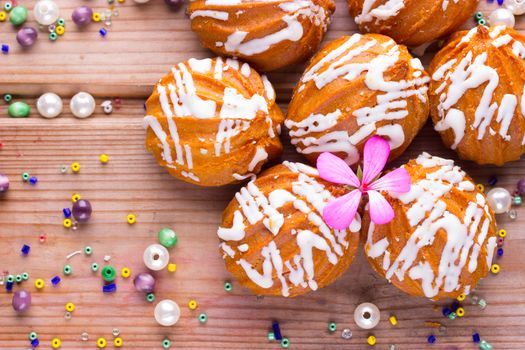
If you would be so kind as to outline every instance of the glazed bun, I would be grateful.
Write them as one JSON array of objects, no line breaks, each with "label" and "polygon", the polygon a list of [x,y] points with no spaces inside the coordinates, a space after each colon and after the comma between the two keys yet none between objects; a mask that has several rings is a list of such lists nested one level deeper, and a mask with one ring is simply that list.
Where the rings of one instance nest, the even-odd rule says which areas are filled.
[{"label": "glazed bun", "polygon": [[170,174],[184,181],[203,186],[217,186],[237,182],[258,173],[267,161],[280,156],[283,149],[279,139],[280,125],[284,118],[275,101],[275,94],[272,86],[265,76],[261,76],[247,64],[234,60],[217,58],[200,60],[192,59],[175,66],[170,73],[161,79],[156,85],[146,104],[146,115],[144,123],[147,130],[146,147],[154,155],[161,166],[166,167]]},{"label": "glazed bun", "polygon": [[429,79],[418,59],[411,56],[405,46],[398,45],[391,39],[383,35],[371,34],[355,34],[350,37],[345,36],[331,42],[320,51],[312,60],[295,89],[289,108],[285,124],[289,130],[292,144],[313,163],[321,152],[330,152],[342,157],[349,165],[358,162],[366,140],[375,135],[383,136],[389,143],[392,150],[390,160],[396,158],[405,151],[428,118],[429,106],[427,97],[428,83]]},{"label": "glazed bun", "polygon": [[435,128],[441,135],[446,146],[456,150],[461,158],[474,161],[479,164],[489,164],[502,165],[507,162],[517,160],[525,151],[525,38],[512,29],[503,26],[490,28],[480,26],[469,31],[456,33],[447,44],[436,56],[431,63],[430,70],[432,77],[430,93],[431,113]]},{"label": "glazed bun", "polygon": [[442,37],[448,35],[473,15],[477,8],[479,0],[347,0],[351,15],[362,32],[380,33],[390,36],[399,43],[409,46],[418,46]]},{"label": "glazed bun", "polygon": [[323,209],[327,202],[348,192],[343,186],[334,185],[321,180],[316,169],[299,163],[285,162],[266,171],[239,191],[224,212],[221,226],[217,232],[221,242],[221,250],[227,268],[243,286],[248,287],[255,295],[281,295],[289,298],[323,287],[333,282],[348,269],[357,251],[361,221],[358,214],[347,230],[333,230],[326,225],[322,218]]},{"label": "glazed bun", "polygon": [[254,67],[263,71],[273,70],[306,60],[317,50],[330,22],[330,18],[335,9],[335,3],[331,0],[195,0],[189,3],[188,12],[190,16],[192,29],[198,36],[203,46],[222,56],[236,57],[250,63]]},{"label": "glazed bun", "polygon": [[405,194],[383,193],[394,209],[395,217],[390,223],[383,225],[373,225],[366,211],[363,220],[363,241],[365,241],[365,254],[374,269],[398,288],[411,295],[425,297],[435,300],[448,297],[455,298],[474,289],[481,278],[485,277],[490,269],[496,244],[496,221],[484,194],[480,193],[472,181],[453,161],[435,157],[425,153],[403,166],[411,176],[411,191]]}]

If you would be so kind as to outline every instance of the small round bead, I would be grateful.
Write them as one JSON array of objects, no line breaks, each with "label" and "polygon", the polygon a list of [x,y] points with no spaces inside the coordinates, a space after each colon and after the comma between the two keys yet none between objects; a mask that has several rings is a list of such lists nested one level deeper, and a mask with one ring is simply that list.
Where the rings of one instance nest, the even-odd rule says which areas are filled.
[{"label": "small round bead", "polygon": [[172,273],[176,271],[177,267],[178,266],[174,263],[169,263],[167,268],[169,272],[173,272]]},{"label": "small round bead", "polygon": [[63,108],[63,104],[62,100],[58,95],[54,93],[49,92],[44,94],[39,97],[36,104],[37,110],[42,117],[50,119],[57,117],[61,113]]},{"label": "small round bead", "polygon": [[118,337],[120,334],[120,330],[117,328],[113,328],[112,333],[114,337]]},{"label": "small round bead", "polygon": [[188,303],[188,308],[191,310],[195,310],[198,306],[197,301],[195,300],[190,300]]},{"label": "small round bead", "polygon": [[490,190],[487,194],[487,201],[489,205],[495,214],[500,214],[508,212],[510,210],[512,203],[512,197],[509,191],[504,188],[497,187]]},{"label": "small round bead", "polygon": [[71,167],[72,171],[76,173],[80,171],[81,166],[80,163],[76,162],[75,162],[71,164]]},{"label": "small round bead", "polygon": [[16,36],[17,41],[21,46],[25,48],[30,47],[36,42],[38,35],[38,33],[36,29],[32,27],[24,27],[20,29],[19,29]]},{"label": "small round bead", "polygon": [[267,337],[268,341],[273,342],[271,341],[275,341],[275,336],[274,332],[268,332]]},{"label": "small round bead", "polygon": [[465,300],[466,299],[466,295],[464,294],[462,294],[458,296],[457,298],[458,302],[459,300],[460,302]]},{"label": "small round bead", "polygon": [[93,14],[93,10],[90,7],[86,6],[81,6],[76,8],[75,8],[73,12],[71,17],[74,23],[79,26],[83,26],[90,23],[92,19]]},{"label": "small round bead", "polygon": [[162,347],[165,349],[169,349],[171,347],[171,343],[169,339],[164,339],[162,343]]},{"label": "small round bead", "polygon": [[347,328],[346,328],[342,330],[341,334],[341,338],[345,339],[346,340],[350,340],[353,336],[353,334],[351,330]]},{"label": "small round bead", "polygon": [[477,184],[476,187],[479,192],[484,192],[485,190],[485,186],[482,184]]},{"label": "small round bead", "polygon": [[54,338],[51,343],[52,347],[55,349],[57,349],[61,347],[61,342],[59,338]]},{"label": "small round bead", "polygon": [[202,323],[206,323],[208,318],[206,314],[204,313],[200,313],[198,319],[199,317],[199,322]]},{"label": "small round bead", "polygon": [[19,101],[17,102],[11,103],[8,108],[8,115],[13,118],[25,118],[29,116],[30,112],[30,108],[28,104],[24,102]]},{"label": "small round bead", "polygon": [[23,278],[22,279],[22,275],[16,275],[15,278],[15,282],[18,283],[22,282]]},{"label": "small round bead", "polygon": [[99,158],[101,163],[104,164],[108,163],[109,159],[109,156],[106,154],[101,154]]},{"label": "small round bead", "polygon": [[72,210],[72,214],[76,221],[80,223],[84,223],[88,221],[90,219],[92,212],[92,207],[89,201],[87,200],[81,199],[73,203]]},{"label": "small round bead", "polygon": [[391,325],[396,326],[398,324],[398,320],[397,320],[396,316],[392,315],[389,318],[389,323],[390,321]]},{"label": "small round bead", "polygon": [[332,322],[328,324],[328,330],[331,332],[335,332],[337,329],[337,324],[334,322]]},{"label": "small round bead", "polygon": [[463,317],[465,314],[465,309],[461,307],[459,307],[456,311],[457,316],[459,317]]},{"label": "small round bead", "polygon": [[65,28],[64,26],[60,26],[60,25],[56,27],[55,32],[56,30],[57,35],[61,35],[60,36],[64,34],[65,32]]},{"label": "small round bead", "polygon": [[81,198],[81,196],[80,195],[75,193],[76,194],[73,194],[71,198],[73,203],[74,203],[80,200]]},{"label": "small round bead", "polygon": [[86,118],[92,115],[95,110],[96,104],[95,100],[91,94],[84,92],[80,92],[73,96],[70,102],[70,109],[74,116],[81,119]]},{"label": "small round bead", "polygon": [[233,285],[229,282],[225,282],[224,285],[224,289],[226,292],[230,292],[233,288]]},{"label": "small round bead", "polygon": [[28,336],[29,340],[33,340],[38,338],[38,334],[36,332],[32,331],[33,332],[30,332]]},{"label": "small round bead", "polygon": [[102,267],[101,274],[102,278],[107,282],[111,282],[115,280],[116,276],[116,272],[115,268],[109,265]]},{"label": "small round bead", "polygon": [[70,302],[71,303],[67,303],[65,307],[66,309],[66,311],[71,312],[73,312],[75,310],[75,306],[74,304]]},{"label": "small round bead", "polygon": [[498,274],[500,271],[500,266],[497,264],[493,264],[491,267],[491,272],[494,274]]},{"label": "small round bead", "polygon": [[92,16],[92,21],[95,22],[100,22],[101,20],[101,14],[97,12],[94,12]]},{"label": "small round bead", "polygon": [[59,18],[56,23],[58,24],[56,25],[63,26],[65,27],[65,19],[61,18]]},{"label": "small round bead", "polygon": [[491,26],[505,25],[506,26],[512,29],[515,25],[515,18],[513,13],[509,9],[503,8],[497,8],[489,14],[488,20]]},{"label": "small round bead", "polygon": [[11,11],[9,17],[10,22],[15,26],[19,26],[24,23],[27,19],[28,15],[28,11],[26,7],[24,6],[15,6]]},{"label": "small round bead", "polygon": [[66,228],[71,228],[72,226],[72,220],[70,219],[64,219],[63,222],[63,226]]},{"label": "small round bead", "polygon": [[123,343],[123,342],[122,338],[118,337],[114,339],[114,346],[117,347],[122,347]]},{"label": "small round bead", "polygon": [[172,326],[177,323],[180,317],[180,310],[178,304],[172,300],[166,299],[159,302],[156,306],[154,311],[154,315],[156,322],[162,326]]},{"label": "small round bead", "polygon": [[380,320],[380,312],[376,305],[369,303],[361,303],[356,309],[354,313],[354,319],[356,323],[360,328],[365,329],[371,329],[376,327]]},{"label": "small round bead", "polygon": [[435,336],[433,335],[429,335],[427,339],[427,342],[430,344],[434,344],[437,340]]},{"label": "small round bead", "polygon": [[97,339],[97,347],[100,348],[105,348],[107,344],[107,343],[106,339],[101,337]]},{"label": "small round bead", "polygon": [[88,256],[90,256],[93,252],[93,250],[91,246],[88,246],[84,247],[84,254]]},{"label": "small round bead", "polygon": [[6,12],[2,10],[1,12],[0,10],[0,22],[4,22],[7,18],[7,14]]},{"label": "small round bead", "polygon": [[172,229],[168,228],[162,228],[158,233],[158,235],[159,243],[164,246],[168,248],[173,247],[177,242],[177,236],[175,232]]},{"label": "small round bead", "polygon": [[136,216],[132,214],[129,214],[127,217],[127,221],[130,225],[135,223],[136,221]]},{"label": "small round bead", "polygon": [[70,275],[72,272],[73,271],[71,266],[69,265],[65,265],[63,269],[64,275]]},{"label": "small round bead", "polygon": [[478,11],[479,12],[476,12],[474,17],[475,17],[476,20],[482,19],[484,16],[482,12]]},{"label": "small round bead", "polygon": [[49,35],[49,39],[52,41],[56,41],[58,37],[58,36],[55,32],[51,32]]},{"label": "small round bead", "polygon": [[377,341],[375,336],[371,335],[367,337],[367,343],[371,346],[375,345]]},{"label": "small round bead", "polygon": [[52,0],[39,0],[35,5],[33,10],[34,12],[34,17],[37,22],[41,25],[45,26],[50,25],[56,22],[59,17],[59,8],[56,3]]},{"label": "small round bead", "polygon": [[44,288],[45,284],[44,280],[39,278],[40,279],[35,280],[35,283],[34,284],[36,289],[40,290]]},{"label": "small round bead", "polygon": [[97,272],[99,268],[99,265],[96,263],[92,263],[91,268],[91,269],[93,272]]},{"label": "small round bead", "polygon": [[28,310],[31,305],[31,293],[25,290],[19,290],[14,293],[12,299],[12,306],[15,311],[20,313],[25,311]]},{"label": "small round bead", "polygon": [[146,293],[150,293],[154,291],[155,285],[156,282],[154,277],[150,274],[145,272],[141,272],[143,273],[140,273],[135,277],[133,282],[136,290],[140,292]]},{"label": "small round bead", "polygon": [[507,235],[507,231],[504,229],[500,229],[498,232],[499,237],[505,238]]},{"label": "small round bead", "polygon": [[152,244],[146,248],[143,254],[143,259],[145,266],[151,270],[158,271],[164,269],[168,265],[170,256],[168,251],[164,246],[157,244]]},{"label": "small round bead", "polygon": [[281,347],[284,348],[289,348],[290,346],[290,342],[288,338],[283,338],[280,343]]},{"label": "small round bead", "polygon": [[124,278],[129,278],[131,274],[131,270],[128,268],[126,267],[121,269],[121,276]]},{"label": "small round bead", "polygon": [[481,340],[479,344],[479,349],[484,350],[493,350],[493,346],[489,343],[484,340]]},{"label": "small round bead", "polygon": [[146,296],[146,300],[151,303],[152,302],[155,300],[155,294],[153,293],[148,293]]}]

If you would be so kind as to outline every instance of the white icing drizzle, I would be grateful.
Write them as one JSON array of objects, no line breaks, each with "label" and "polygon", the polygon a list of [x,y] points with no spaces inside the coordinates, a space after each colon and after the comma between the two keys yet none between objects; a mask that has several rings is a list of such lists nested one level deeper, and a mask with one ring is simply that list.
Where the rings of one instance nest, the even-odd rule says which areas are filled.
[{"label": "white icing drizzle", "polygon": [[229,13],[227,12],[222,11],[204,10],[196,10],[198,11],[193,11],[190,16],[190,20],[191,18],[192,20],[197,17],[207,17],[212,18],[223,21],[227,21],[229,17]]},{"label": "white icing drizzle", "polygon": [[[359,159],[359,153],[356,146],[374,133],[386,137],[392,150],[401,146],[405,140],[403,129],[400,124],[390,124],[378,127],[378,122],[401,120],[408,116],[407,99],[412,96],[416,96],[424,103],[427,99],[426,95],[428,88],[427,83],[430,79],[423,75],[423,67],[419,59],[412,59],[408,62],[415,71],[414,78],[410,80],[386,81],[383,75],[398,62],[400,54],[399,47],[392,41],[380,44],[375,40],[359,34],[354,34],[343,43],[306,71],[301,80],[298,91],[301,92],[307,82],[313,81],[318,89],[322,89],[339,78],[351,81],[365,73],[365,86],[370,90],[381,92],[376,98],[376,104],[352,111],[352,117],[356,118],[358,129],[351,135],[346,129],[340,130],[334,130],[338,123],[340,118],[349,118],[339,109],[325,114],[313,114],[298,122],[288,119],[284,123],[291,131],[292,142],[300,153],[306,154],[328,152],[341,152],[345,154],[345,161],[350,164],[356,163]],[[365,63],[353,63],[353,59],[377,45],[383,45],[385,53],[378,55]],[[323,133],[319,138],[315,133]],[[363,38],[367,41],[359,44]]]},{"label": "white icing drizzle", "polygon": [[267,160],[268,156],[268,154],[265,149],[261,147],[257,147],[253,158],[250,163],[249,162],[248,169],[249,171],[253,171],[260,162],[265,161]]},{"label": "white icing drizzle", "polygon": [[[461,286],[460,276],[465,266],[471,274],[476,270],[480,261],[478,257],[481,247],[486,246],[489,255],[485,262],[490,269],[495,243],[495,237],[487,237],[492,218],[483,195],[476,193],[476,200],[468,202],[464,217],[457,217],[447,210],[447,204],[442,198],[454,188],[462,191],[475,192],[475,185],[469,180],[465,179],[466,175],[453,161],[431,156],[425,152],[415,160],[424,168],[431,169],[424,179],[419,180],[411,185],[409,193],[401,194],[391,192],[390,196],[397,199],[408,208],[405,214],[413,231],[398,256],[392,258],[387,237],[376,242],[372,242],[376,226],[370,224],[364,252],[371,258],[378,258],[384,256],[383,262],[386,278],[390,280],[394,275],[402,282],[407,276],[413,280],[420,280],[422,289],[426,297],[433,298],[441,291],[449,293],[462,290],[467,294],[471,286]],[[446,243],[441,254],[436,273],[424,255],[420,255],[420,250],[433,244],[439,231],[446,233]]]},{"label": "white icing drizzle", "polygon": [[[289,283],[295,286],[307,287],[315,291],[318,287],[315,278],[314,254],[323,253],[331,264],[336,265],[340,257],[344,255],[343,247],[347,248],[349,244],[347,239],[349,232],[358,232],[362,224],[358,214],[348,230],[339,230],[333,231],[322,221],[322,212],[324,207],[333,197],[314,176],[318,176],[317,170],[304,164],[284,162],[285,166],[297,175],[297,180],[293,182],[291,191],[284,189],[275,189],[266,197],[252,180],[234,196],[239,204],[239,209],[234,212],[233,224],[231,228],[219,228],[218,236],[228,244],[234,243],[232,250],[236,249],[241,253],[247,249],[244,242],[246,226],[244,220],[253,225],[261,222],[272,236],[278,235],[284,223],[284,215],[278,210],[290,204],[299,212],[306,216],[311,224],[317,228],[318,233],[308,230],[292,230],[292,234],[299,249],[299,253],[295,255],[289,260],[283,262],[278,248],[274,240],[262,249],[261,254],[263,259],[262,272],[257,271],[249,262],[242,258],[235,261],[245,270],[246,274],[256,285],[266,289],[274,286],[273,275],[274,271],[280,282],[282,296],[289,296]],[[283,271],[283,265],[288,269],[289,273]],[[225,257],[232,256],[226,251]]]}]

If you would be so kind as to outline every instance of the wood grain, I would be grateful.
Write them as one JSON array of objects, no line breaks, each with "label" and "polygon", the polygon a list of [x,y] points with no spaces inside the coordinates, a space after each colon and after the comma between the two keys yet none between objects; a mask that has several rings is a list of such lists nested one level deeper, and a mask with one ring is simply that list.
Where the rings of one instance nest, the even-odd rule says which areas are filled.
[{"label": "wood grain", "polygon": [[[49,349],[51,338],[61,337],[63,349],[92,349],[99,336],[112,341],[111,329],[119,327],[126,349],[161,349],[161,341],[168,336],[176,349],[276,349],[280,345],[265,341],[272,320],[279,319],[283,334],[289,338],[293,349],[366,349],[367,331],[359,330],[353,322],[353,310],[359,302],[372,301],[381,308],[383,321],[372,333],[378,338],[377,349],[387,349],[389,344],[396,344],[396,349],[475,349],[470,336],[476,330],[497,349],[525,349],[525,315],[525,263],[521,255],[525,245],[523,210],[516,222],[500,217],[498,223],[509,231],[500,275],[486,278],[477,292],[490,304],[483,312],[476,306],[466,305],[467,317],[453,321],[445,320],[434,303],[406,296],[375,275],[367,265],[361,252],[350,270],[334,284],[322,290],[294,299],[268,298],[258,299],[235,283],[233,293],[223,292],[223,282],[230,279],[220,256],[215,232],[223,209],[239,186],[212,189],[195,187],[171,178],[144,149],[144,132],[141,126],[142,105],[152,86],[174,63],[192,57],[206,57],[212,54],[200,48],[184,14],[167,11],[162,0],[154,0],[141,7],[129,0],[120,8],[106,39],[101,39],[97,31],[101,25],[92,24],[80,33],[69,20],[66,35],[53,44],[42,36],[35,47],[26,52],[15,44],[13,28],[7,23],[0,23],[0,42],[11,44],[11,54],[0,56],[0,94],[10,92],[34,106],[35,96],[51,90],[68,97],[82,89],[94,94],[98,101],[117,96],[123,97],[123,108],[107,117],[100,112],[88,120],[75,120],[66,109],[63,117],[47,121],[33,113],[29,119],[18,120],[6,118],[6,106],[0,103],[0,171],[11,177],[11,190],[0,202],[0,269],[13,273],[30,272],[30,281],[23,286],[33,292],[33,306],[25,316],[17,316],[12,309],[10,295],[0,290],[0,349],[28,349],[27,333],[32,330],[39,332],[42,349]],[[179,243],[172,251],[172,259],[178,266],[176,273],[158,272],[157,300],[172,298],[181,305],[182,318],[176,326],[168,328],[158,327],[153,318],[153,306],[134,290],[131,279],[118,278],[118,293],[103,296],[101,278],[90,271],[90,262],[103,262],[104,255],[112,255],[110,263],[118,268],[129,266],[134,274],[143,270],[141,255],[146,245],[156,242],[156,231],[165,226],[173,227],[179,234]],[[465,162],[459,162],[477,181],[486,182],[489,176],[498,175],[499,185],[512,189],[524,172],[525,160],[501,168],[481,167]],[[61,208],[69,206],[72,193],[79,193],[93,203],[94,215],[89,223],[74,231],[62,228]],[[424,151],[448,157],[455,157],[455,153],[445,150],[432,128],[427,126],[398,164]],[[270,75],[284,109],[303,66],[296,66]],[[326,41],[355,31],[355,25],[347,15],[344,0],[337,0],[338,7]],[[80,161],[82,168],[79,174],[60,174],[59,165]],[[94,247],[93,257],[77,256],[66,262],[66,255],[87,245]],[[77,6],[86,2],[78,0],[59,0],[65,18]],[[34,187],[21,181],[20,174],[25,171],[37,176],[40,182]],[[76,309],[71,320],[64,320],[65,302],[75,302]],[[301,160],[283,135],[287,149],[282,159]],[[445,333],[424,326],[424,321],[438,321],[447,326]],[[47,286],[43,292],[36,292],[32,284],[37,277],[45,278]],[[349,327],[355,333],[352,340],[342,340],[339,330]],[[71,276],[63,278],[61,270],[67,262],[75,269]],[[24,243],[32,246],[30,256],[22,257],[18,252]],[[185,306],[192,297],[200,303],[197,311],[191,311]],[[331,320],[338,323],[338,331],[330,336],[326,326]],[[102,166],[98,160],[99,153],[110,154],[110,163]],[[131,227],[125,222],[128,213],[137,214],[137,223]],[[426,337],[433,332],[438,338],[437,345],[426,345]],[[386,320],[391,313],[397,316],[400,325],[393,327]],[[61,286],[52,287],[49,281],[55,275],[62,276]],[[201,326],[196,317],[205,311],[210,319]],[[99,10],[105,9],[105,0],[90,1]],[[37,238],[40,233],[47,233],[47,242],[41,245]],[[84,330],[91,336],[86,344],[79,339]],[[518,28],[525,28],[525,20],[519,19]],[[485,13],[491,9],[483,2]],[[25,1],[31,7],[36,1]]]}]

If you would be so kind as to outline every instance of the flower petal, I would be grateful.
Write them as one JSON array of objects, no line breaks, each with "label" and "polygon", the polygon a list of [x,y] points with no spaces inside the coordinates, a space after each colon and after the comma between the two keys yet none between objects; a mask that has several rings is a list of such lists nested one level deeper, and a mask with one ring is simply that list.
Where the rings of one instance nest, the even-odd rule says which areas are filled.
[{"label": "flower petal", "polygon": [[387,141],[377,135],[367,140],[364,147],[363,162],[363,176],[362,180],[363,184],[370,184],[380,173],[383,169],[388,159],[390,152],[390,147]]},{"label": "flower petal", "polygon": [[390,204],[383,195],[376,191],[372,190],[367,192],[369,197],[369,211],[371,220],[375,223],[379,225],[389,223],[394,217],[394,213],[393,209]]},{"label": "flower petal", "polygon": [[411,179],[406,169],[402,168],[398,168],[386,174],[368,186],[369,189],[374,190],[380,191],[382,190],[386,191],[390,191],[398,193],[405,193],[410,191],[411,185]]},{"label": "flower petal", "polygon": [[323,210],[323,219],[331,228],[342,230],[348,228],[354,219],[363,193],[357,189],[328,203]]},{"label": "flower petal", "polygon": [[320,155],[317,160],[317,168],[319,172],[321,178],[332,183],[350,185],[356,187],[360,187],[360,182],[359,180],[351,168],[347,165],[345,161],[334,155],[330,153],[325,152]]}]

